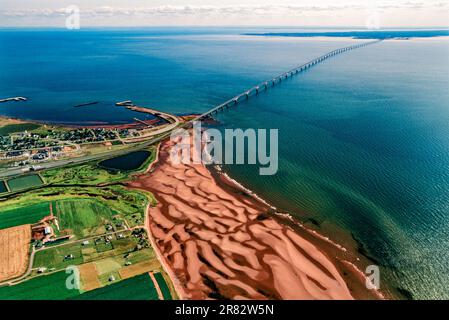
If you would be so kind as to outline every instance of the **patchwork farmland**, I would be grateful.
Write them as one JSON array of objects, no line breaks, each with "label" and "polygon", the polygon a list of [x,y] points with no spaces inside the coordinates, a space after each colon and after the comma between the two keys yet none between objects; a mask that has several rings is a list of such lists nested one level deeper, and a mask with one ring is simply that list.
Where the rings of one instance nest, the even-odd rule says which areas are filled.
[{"label": "patchwork farmland", "polygon": [[[163,269],[148,241],[148,235],[144,226],[144,212],[148,204],[155,204],[155,199],[151,194],[127,189],[121,185],[111,185],[96,187],[90,176],[100,181],[112,179],[106,171],[95,168],[94,164],[89,164],[88,170],[75,166],[71,167],[70,174],[74,180],[92,182],[93,186],[63,185],[71,182],[61,176],[62,172],[53,171],[54,175],[45,178],[56,185],[44,185],[40,175],[32,174],[7,180],[4,185],[10,192],[2,194],[5,200],[0,206],[0,243],[0,258],[3,263],[0,267],[0,299],[68,299],[77,298],[90,300],[115,299],[151,300],[159,298],[155,287],[160,287],[163,297],[168,300],[174,291],[171,282],[167,285]],[[72,290],[66,289],[66,281],[68,276],[65,272],[68,266],[77,266],[81,280],[79,288]],[[27,234],[11,235],[18,230],[27,230]],[[43,186],[29,190],[26,194],[20,191],[34,187]],[[149,272],[154,273],[158,277],[150,279]],[[115,175],[116,180],[123,180],[121,176]]]}]

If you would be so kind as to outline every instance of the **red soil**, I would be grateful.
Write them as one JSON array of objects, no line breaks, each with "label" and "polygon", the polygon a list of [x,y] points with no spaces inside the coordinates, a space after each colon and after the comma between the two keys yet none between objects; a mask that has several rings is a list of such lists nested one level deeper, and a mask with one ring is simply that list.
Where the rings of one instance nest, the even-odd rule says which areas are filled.
[{"label": "red soil", "polygon": [[234,191],[219,185],[208,170],[201,164],[173,164],[169,155],[172,142],[164,142],[160,149],[159,159],[152,172],[137,176],[135,180],[129,183],[129,187],[147,190],[153,193],[158,201],[157,206],[148,210],[149,217],[147,225],[164,263],[169,269],[181,297],[187,299],[223,298],[230,299],[349,299],[353,298],[345,282],[336,267],[323,251],[287,226],[279,222],[268,214],[268,206],[234,189]]}]

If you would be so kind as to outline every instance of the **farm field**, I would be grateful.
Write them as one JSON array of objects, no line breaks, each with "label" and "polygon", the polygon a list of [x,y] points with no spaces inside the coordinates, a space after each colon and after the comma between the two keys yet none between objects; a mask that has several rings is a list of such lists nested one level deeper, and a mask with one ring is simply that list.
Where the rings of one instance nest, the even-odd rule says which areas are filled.
[{"label": "farm field", "polygon": [[35,223],[39,221],[50,214],[50,202],[42,202],[33,205],[25,206],[27,205],[21,206],[15,205],[0,207],[0,229],[2,229],[22,225]]},{"label": "farm field", "polygon": [[80,294],[79,290],[75,289],[66,289],[66,280],[69,275],[62,271],[38,277],[25,281],[13,286],[8,286],[0,287],[0,300],[38,300],[42,299],[49,300],[64,300],[68,298],[74,297]]},{"label": "farm field", "polygon": [[[57,271],[71,265],[75,265],[83,263],[83,257],[81,251],[81,247],[79,243],[69,244],[36,251],[33,264],[33,268],[38,268],[43,267],[48,269],[55,268]],[[65,256],[72,254],[75,259],[64,259]]]},{"label": "farm field", "polygon": [[[121,268],[125,269],[130,268],[138,268],[133,265],[141,266],[145,271],[156,269],[160,266],[151,248],[143,248],[140,250],[136,250],[138,243],[137,239],[131,236],[129,231],[123,233],[126,237],[118,240],[115,236],[106,244],[104,236],[88,240],[88,244],[84,244],[80,241],[52,247],[50,246],[36,251],[33,266],[34,269],[42,267],[46,268],[47,270],[52,269],[60,270],[65,268],[70,265],[81,265],[81,264],[95,261],[99,272],[99,276],[108,272],[119,272]],[[69,259],[64,258],[69,255],[73,256]],[[124,267],[126,262],[132,265]],[[147,263],[147,265],[139,265],[143,262]],[[117,274],[120,279],[122,277]]]},{"label": "farm field", "polygon": [[166,300],[172,300],[172,297],[170,291],[164,278],[162,274],[163,273],[157,272],[159,273],[154,273],[154,276],[162,292],[165,301]]},{"label": "farm field", "polygon": [[83,199],[69,199],[67,200],[62,200],[57,202],[55,208],[55,214],[58,218],[61,230],[66,230],[67,233],[73,234],[79,239],[95,235],[106,233],[105,224],[112,221],[112,216],[118,214],[113,211],[107,206],[97,200]]},{"label": "farm field", "polygon": [[80,276],[81,287],[82,291],[88,291],[96,289],[101,287],[101,283],[98,279],[98,275],[96,265],[93,263],[87,263],[77,267],[79,268]]},{"label": "farm field", "polygon": [[86,292],[73,298],[79,300],[158,300],[158,295],[153,283],[149,275],[146,273],[141,275],[118,282],[95,290]]},{"label": "farm field", "polygon": [[31,229],[30,225],[24,225],[0,230],[0,282],[13,278],[19,277],[21,275],[26,272],[28,265],[28,259],[31,236]]},{"label": "farm field", "polygon": [[43,182],[40,176],[36,174],[31,174],[33,175],[20,176],[16,178],[11,179],[6,182],[12,192],[19,191],[25,189],[43,185]]},{"label": "farm field", "polygon": [[154,196],[150,193],[127,189],[119,185],[113,185],[104,187],[86,186],[48,187],[40,189],[31,190],[25,193],[20,195],[16,198],[6,201],[0,204],[0,208],[25,206],[30,203],[82,199],[87,199],[99,201],[115,212],[119,212],[121,217],[126,219],[129,227],[132,227],[143,224],[145,207],[149,203],[156,203]]}]

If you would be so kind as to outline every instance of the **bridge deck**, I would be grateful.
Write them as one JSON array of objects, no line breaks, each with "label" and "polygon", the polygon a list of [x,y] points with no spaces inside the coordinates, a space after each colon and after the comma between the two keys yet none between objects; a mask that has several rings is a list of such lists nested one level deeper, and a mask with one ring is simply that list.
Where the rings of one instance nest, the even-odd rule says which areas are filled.
[{"label": "bridge deck", "polygon": [[261,89],[267,90],[269,86],[274,86],[275,84],[280,82],[284,79],[286,79],[304,71],[311,67],[336,55],[355,49],[367,46],[371,44],[377,43],[382,40],[374,40],[376,41],[367,42],[353,45],[337,49],[324,54],[301,65],[287,71],[271,79],[258,84],[228,100],[221,104],[216,106],[193,119],[192,122],[200,120],[207,117],[212,114],[221,111],[225,108],[239,103],[241,98],[249,98],[255,91],[257,95]]}]

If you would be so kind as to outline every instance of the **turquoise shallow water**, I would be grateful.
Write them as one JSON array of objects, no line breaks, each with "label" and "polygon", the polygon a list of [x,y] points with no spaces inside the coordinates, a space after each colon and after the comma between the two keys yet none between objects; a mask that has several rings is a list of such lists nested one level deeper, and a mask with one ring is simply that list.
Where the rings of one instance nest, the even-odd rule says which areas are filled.
[{"label": "turquoise shallow water", "polygon": [[[388,41],[344,54],[329,60],[220,116],[221,127],[262,128],[279,128],[279,171],[274,177],[258,176],[258,166],[229,166],[225,168],[234,177],[276,206],[302,218],[315,218],[325,230],[335,226],[351,233],[382,267],[382,280],[411,292],[414,298],[449,298],[449,219],[449,41],[433,40]],[[252,85],[333,49],[355,42],[349,39],[330,40],[237,36],[244,32],[270,32],[270,30],[199,29],[135,29],[131,30],[92,30],[75,33],[59,31],[0,31],[0,96],[25,96],[31,99],[25,103],[9,103],[0,105],[0,112],[5,115],[57,122],[125,122],[136,115],[113,106],[114,101],[130,99],[141,105],[176,113],[201,112],[231,97]],[[72,106],[87,101],[100,101],[100,104],[78,108]]]}]

